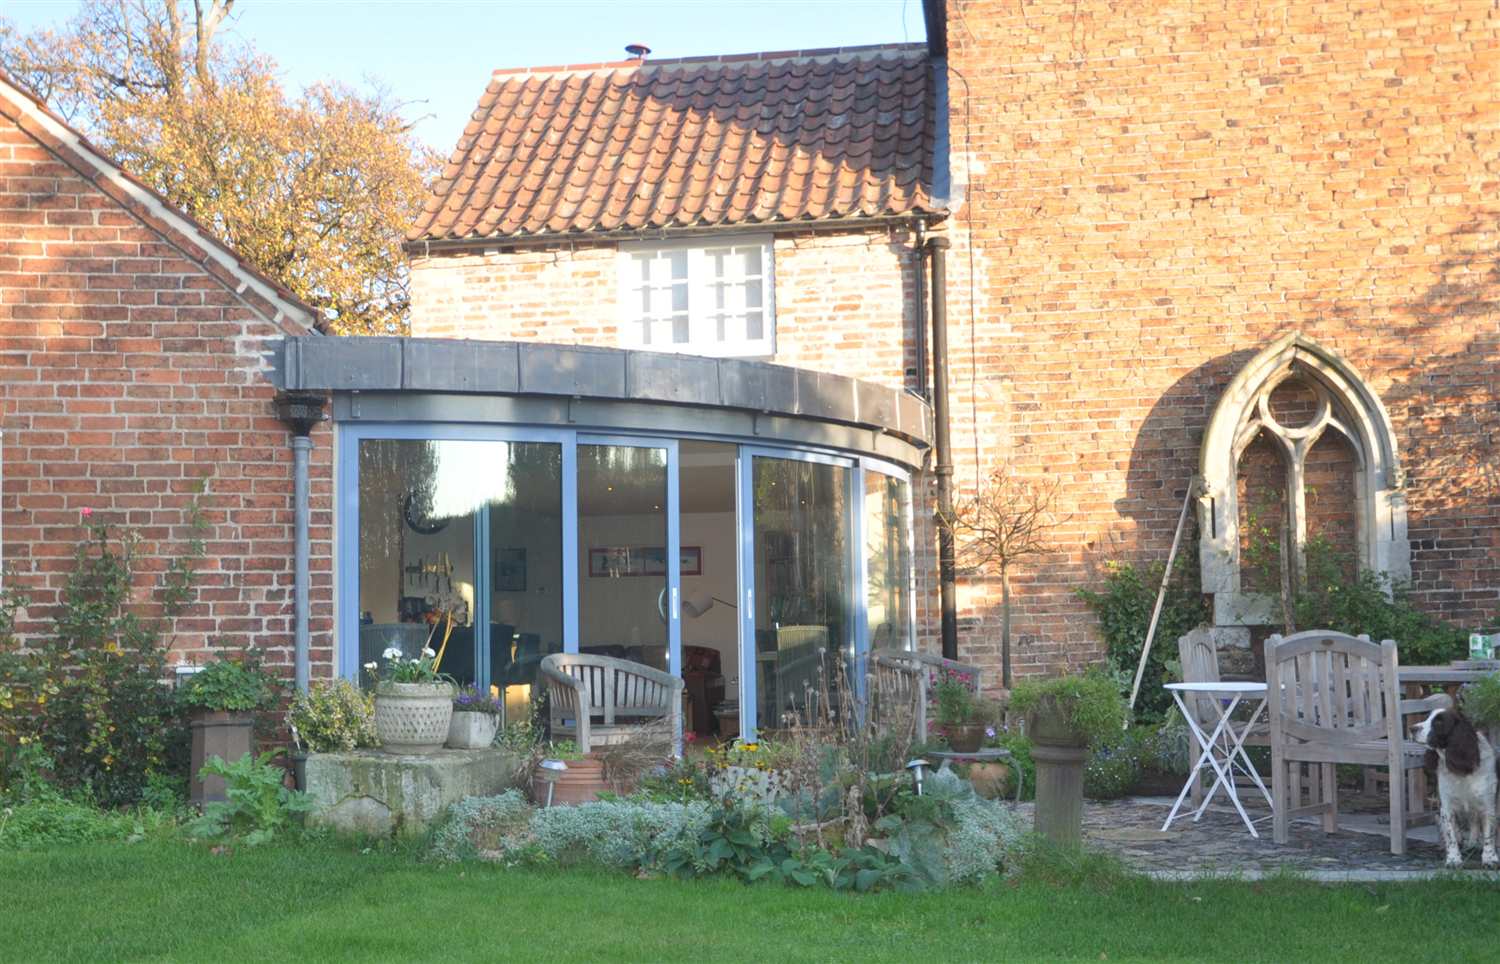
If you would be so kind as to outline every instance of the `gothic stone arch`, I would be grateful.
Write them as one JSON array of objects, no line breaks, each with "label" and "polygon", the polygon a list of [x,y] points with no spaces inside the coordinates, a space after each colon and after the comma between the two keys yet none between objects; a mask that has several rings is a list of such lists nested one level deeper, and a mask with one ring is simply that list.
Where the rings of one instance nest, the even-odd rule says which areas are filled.
[{"label": "gothic stone arch", "polygon": [[[1299,554],[1306,537],[1304,458],[1325,432],[1337,432],[1346,440],[1354,455],[1355,544],[1360,565],[1400,580],[1410,577],[1410,558],[1403,480],[1394,432],[1382,402],[1345,360],[1297,332],[1278,339],[1248,362],[1228,385],[1210,420],[1201,449],[1198,503],[1202,589],[1213,596],[1216,634],[1222,645],[1249,644],[1249,626],[1278,624],[1272,597],[1243,589],[1240,554],[1240,510],[1237,480],[1242,453],[1257,436],[1269,437],[1278,445],[1287,468],[1286,497],[1292,502],[1291,515]],[[1296,427],[1283,426],[1272,415],[1270,395],[1288,379],[1295,379],[1312,389],[1316,408],[1309,423]]]}]

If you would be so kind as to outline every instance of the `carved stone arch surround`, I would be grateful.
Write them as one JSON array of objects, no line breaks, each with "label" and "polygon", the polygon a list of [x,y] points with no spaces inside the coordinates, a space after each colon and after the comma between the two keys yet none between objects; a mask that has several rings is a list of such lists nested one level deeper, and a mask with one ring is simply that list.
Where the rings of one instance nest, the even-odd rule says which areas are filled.
[{"label": "carved stone arch surround", "polygon": [[[1214,621],[1217,628],[1277,624],[1273,601],[1267,596],[1241,590],[1238,488],[1239,457],[1262,428],[1281,448],[1288,466],[1288,498],[1298,501],[1298,552],[1306,539],[1301,458],[1326,431],[1337,431],[1347,439],[1356,459],[1355,484],[1359,565],[1401,579],[1410,577],[1410,560],[1403,476],[1392,424],[1379,398],[1344,359],[1298,332],[1282,337],[1251,359],[1227,386],[1208,425],[1201,451],[1198,508],[1202,589],[1214,596]],[[1294,376],[1310,386],[1318,398],[1317,412],[1309,424],[1294,429],[1279,425],[1270,412],[1269,396],[1281,383]]]}]

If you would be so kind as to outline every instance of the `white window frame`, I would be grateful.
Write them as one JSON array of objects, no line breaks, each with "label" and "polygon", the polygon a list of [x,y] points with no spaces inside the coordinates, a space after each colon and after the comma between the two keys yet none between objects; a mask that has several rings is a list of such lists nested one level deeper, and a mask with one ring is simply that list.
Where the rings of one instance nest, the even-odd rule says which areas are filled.
[{"label": "white window frame", "polygon": [[[618,342],[620,347],[721,357],[768,358],[774,357],[776,345],[775,270],[773,237],[767,235],[739,235],[720,238],[705,237],[671,242],[631,242],[620,245],[617,258],[619,329]],[[717,339],[714,279],[710,272],[710,253],[714,249],[759,246],[761,250],[762,316],[762,338]],[[640,328],[640,283],[635,259],[642,254],[661,254],[684,251],[687,255],[688,308],[689,337],[686,343],[646,343]]]}]

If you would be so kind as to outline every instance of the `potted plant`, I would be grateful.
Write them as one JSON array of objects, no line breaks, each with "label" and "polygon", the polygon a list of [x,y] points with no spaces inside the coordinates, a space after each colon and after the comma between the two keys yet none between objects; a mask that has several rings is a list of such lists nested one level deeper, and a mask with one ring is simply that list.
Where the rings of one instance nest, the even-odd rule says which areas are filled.
[{"label": "potted plant", "polygon": [[1024,715],[1036,773],[1035,828],[1055,841],[1073,843],[1081,839],[1084,770],[1090,744],[1108,736],[1116,735],[1124,728],[1128,710],[1115,682],[1101,672],[1093,671],[1081,676],[1067,676],[1038,681],[1023,681],[1013,690],[1011,708]]},{"label": "potted plant", "polygon": [[305,766],[308,753],[345,752],[360,748],[377,746],[378,740],[375,732],[373,697],[346,679],[314,682],[306,692],[297,694],[290,706],[287,721],[296,749],[292,756],[298,790],[305,790]]},{"label": "potted plant", "polygon": [[1464,712],[1476,726],[1485,732],[1492,745],[1500,750],[1500,673],[1494,673],[1466,685],[1461,692],[1461,706]]},{"label": "potted plant", "polygon": [[980,717],[980,702],[976,694],[972,674],[944,668],[939,673],[934,686],[934,695],[936,702],[936,722],[951,751],[962,753],[970,753],[978,751],[986,737],[987,721]]},{"label": "potted plant", "polygon": [[375,728],[381,748],[390,754],[426,754],[440,749],[446,740],[453,710],[453,699],[456,687],[452,680],[439,674],[436,668],[436,653],[430,648],[424,648],[418,657],[407,658],[399,648],[390,647],[383,654],[384,666],[374,660],[363,666],[375,680],[374,710]]},{"label": "potted plant", "polygon": [[473,684],[460,689],[452,701],[453,711],[446,741],[447,747],[455,749],[481,749],[491,746],[501,719],[503,704],[488,693],[482,692]]},{"label": "potted plant", "polygon": [[179,683],[176,695],[177,704],[189,715],[191,734],[190,776],[190,801],[196,804],[225,801],[226,797],[223,777],[210,774],[199,776],[203,765],[214,756],[232,762],[252,752],[255,714],[276,704],[279,694],[279,681],[262,669],[253,653],[245,653],[239,659],[217,658]]}]

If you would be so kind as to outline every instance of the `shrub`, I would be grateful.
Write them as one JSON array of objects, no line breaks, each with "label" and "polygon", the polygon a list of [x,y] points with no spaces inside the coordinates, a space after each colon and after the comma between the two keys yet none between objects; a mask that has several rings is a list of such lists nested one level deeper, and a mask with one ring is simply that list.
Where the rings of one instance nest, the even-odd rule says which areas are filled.
[{"label": "shrub", "polygon": [[191,833],[197,837],[232,836],[242,838],[247,845],[256,845],[269,841],[286,826],[292,814],[311,809],[309,795],[285,788],[285,770],[271,762],[278,751],[267,751],[257,758],[247,752],[238,761],[228,762],[217,756],[209,758],[200,769],[200,776],[213,775],[224,778],[226,801],[206,804],[202,817],[192,824]]},{"label": "shrub", "polygon": [[464,798],[450,808],[444,821],[433,834],[430,853],[435,859],[450,862],[468,860],[492,854],[518,855],[527,851],[534,842],[529,829],[533,810],[519,792],[512,790],[497,796]]},{"label": "shrub", "polygon": [[0,808],[0,851],[18,849],[43,849],[66,844],[112,841],[134,841],[169,830],[177,825],[178,811],[174,808],[139,807],[133,810],[103,810],[88,804],[55,797],[11,804]]},{"label": "shrub", "polygon": [[576,863],[593,863],[617,869],[660,866],[676,855],[686,853],[709,824],[711,811],[707,803],[656,803],[628,800],[596,801],[568,807],[533,809],[516,790],[492,797],[467,798],[454,806],[433,838],[431,854],[441,860],[463,860],[481,856],[506,861]]},{"label": "shrub", "polygon": [[1084,793],[1087,798],[1100,800],[1117,799],[1127,795],[1140,778],[1143,768],[1140,756],[1140,739],[1132,732],[1119,735],[1119,739],[1098,742],[1091,749],[1084,773]]},{"label": "shrub", "polygon": [[237,659],[218,659],[210,662],[179,685],[176,693],[178,705],[189,711],[226,712],[250,712],[268,709],[276,704],[280,689],[280,682],[261,667],[257,653],[247,651]]},{"label": "shrub", "polygon": [[1011,709],[1023,714],[1029,713],[1045,701],[1051,701],[1065,714],[1073,728],[1081,732],[1091,744],[1117,736],[1124,727],[1128,715],[1125,702],[1114,679],[1095,669],[1080,676],[1065,676],[1042,680],[1022,680],[1012,692]]},{"label": "shrub", "polygon": [[80,793],[107,807],[139,802],[155,776],[186,771],[187,734],[177,717],[174,698],[162,680],[166,674],[164,634],[193,596],[196,562],[204,553],[202,519],[195,502],[190,509],[193,535],[183,556],[170,560],[155,589],[161,618],[147,618],[136,592],[138,534],[126,529],[116,538],[85,509],[86,537],[79,545],[53,621],[53,639],[34,641],[32,655],[19,654],[11,632],[16,596],[0,601],[0,686],[0,742],[20,747],[19,733],[36,742],[51,760],[47,777],[63,790]]},{"label": "shrub", "polygon": [[933,687],[936,703],[936,720],[941,725],[961,725],[969,722],[976,714],[976,696],[974,683],[971,674],[962,673],[944,668],[939,673]]},{"label": "shrub", "polygon": [[[1098,617],[1109,664],[1118,673],[1128,674],[1133,681],[1166,565],[1156,562],[1141,569],[1127,563],[1110,563],[1106,568],[1105,586],[1100,591],[1077,589],[1077,594]],[[1178,557],[1166,594],[1135,707],[1136,716],[1143,721],[1160,720],[1174,704],[1162,684],[1171,681],[1171,667],[1177,660],[1176,640],[1212,618],[1201,591],[1195,539],[1184,536],[1190,549]]]},{"label": "shrub", "polygon": [[1495,673],[1481,678],[1465,686],[1461,693],[1461,705],[1464,712],[1480,727],[1493,727],[1500,726],[1500,673]]},{"label": "shrub", "polygon": [[346,679],[314,682],[305,693],[300,693],[293,699],[288,715],[288,723],[297,745],[311,752],[323,753],[345,751],[378,745],[374,724],[373,696]]}]

